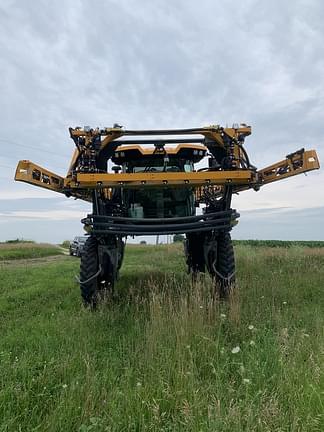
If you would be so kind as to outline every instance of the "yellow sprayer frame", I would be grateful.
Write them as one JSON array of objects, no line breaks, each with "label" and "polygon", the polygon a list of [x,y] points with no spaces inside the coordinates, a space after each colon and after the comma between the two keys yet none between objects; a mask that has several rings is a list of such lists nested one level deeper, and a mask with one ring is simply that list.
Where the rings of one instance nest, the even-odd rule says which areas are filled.
[{"label": "yellow sprayer frame", "polygon": [[[252,169],[243,169],[238,166],[228,170],[216,170],[208,169],[198,172],[163,172],[115,173],[81,172],[76,169],[81,149],[75,149],[66,177],[62,177],[27,160],[19,161],[14,179],[80,199],[91,201],[91,190],[96,189],[104,189],[108,195],[111,188],[117,188],[172,187],[189,187],[197,189],[211,185],[221,186],[226,185],[233,185],[233,191],[237,192],[253,188],[257,190],[263,185],[320,168],[318,157],[315,150],[301,150],[291,154],[281,161],[260,170]],[[229,128],[223,128],[217,125],[207,127],[192,129],[162,130],[142,130],[134,131],[124,130],[120,127],[100,129],[78,128],[70,129],[70,134],[73,140],[83,137],[86,149],[87,143],[91,143],[95,137],[100,139],[100,152],[111,148],[110,156],[123,145],[123,141],[118,139],[124,136],[163,135],[202,135],[206,144],[205,150],[212,145],[224,148],[225,138],[233,143],[233,155],[239,159],[243,150],[238,141],[240,136],[247,136],[251,134],[251,128],[245,125]],[[191,144],[185,143],[177,147],[179,151]]]}]

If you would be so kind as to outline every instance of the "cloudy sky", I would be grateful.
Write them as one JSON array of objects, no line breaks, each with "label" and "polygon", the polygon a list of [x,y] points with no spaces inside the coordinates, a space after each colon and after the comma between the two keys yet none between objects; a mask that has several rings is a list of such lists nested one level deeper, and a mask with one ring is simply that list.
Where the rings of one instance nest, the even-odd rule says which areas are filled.
[{"label": "cloudy sky", "polygon": [[[68,126],[109,126],[117,122],[129,128],[182,128],[216,124],[249,123],[254,133],[245,142],[253,164],[261,168],[302,147],[317,149],[320,159],[324,161],[324,5],[321,0],[244,0],[202,1],[186,0],[101,0],[28,1],[0,0],[0,87],[1,91],[0,142],[0,240],[21,237],[45,241],[58,242],[82,233],[80,218],[91,209],[88,204],[58,196],[52,193],[13,181],[15,165],[19,159],[29,159],[64,176],[74,146],[68,135]],[[258,192],[248,191],[235,198],[233,206],[241,212],[241,222],[232,234],[236,238],[324,239],[324,173],[320,170],[267,186]]]}]

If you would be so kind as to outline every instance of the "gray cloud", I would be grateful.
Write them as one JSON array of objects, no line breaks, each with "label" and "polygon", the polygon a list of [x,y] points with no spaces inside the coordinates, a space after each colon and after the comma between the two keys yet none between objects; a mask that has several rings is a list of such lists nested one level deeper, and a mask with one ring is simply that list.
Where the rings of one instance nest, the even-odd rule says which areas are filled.
[{"label": "gray cloud", "polygon": [[[13,168],[17,159],[30,159],[64,175],[74,145],[68,137],[67,127],[77,125],[108,126],[117,121],[130,128],[196,126],[215,123],[247,122],[253,126],[253,135],[245,142],[253,162],[261,167],[277,160],[300,147],[316,148],[324,161],[323,126],[324,100],[324,58],[323,54],[324,32],[323,28],[324,6],[320,0],[308,0],[260,2],[255,0],[216,2],[209,0],[201,2],[178,0],[172,2],[123,0],[97,1],[84,0],[19,2],[14,0],[2,0],[0,7],[0,75],[1,106],[0,131],[0,201],[11,196],[20,200],[1,201],[0,208],[7,207],[8,212],[28,209],[32,206],[20,197],[36,199],[38,191],[29,186],[12,183]],[[244,193],[234,202],[239,209],[259,208],[262,201],[266,207],[312,208],[324,203],[323,174],[319,172],[266,188],[257,194]],[[68,200],[43,201],[59,209],[69,208]],[[40,200],[33,203],[36,209],[45,207]],[[40,191],[40,196],[50,197],[50,193]],[[86,205],[80,205],[86,213]]]},{"label": "gray cloud", "polygon": [[256,211],[241,211],[241,218],[237,227],[233,232],[233,238],[238,239],[271,239],[294,240],[324,240],[323,219],[324,221],[324,206],[315,208],[295,210],[293,209],[285,209],[274,211],[264,211],[260,212]]}]

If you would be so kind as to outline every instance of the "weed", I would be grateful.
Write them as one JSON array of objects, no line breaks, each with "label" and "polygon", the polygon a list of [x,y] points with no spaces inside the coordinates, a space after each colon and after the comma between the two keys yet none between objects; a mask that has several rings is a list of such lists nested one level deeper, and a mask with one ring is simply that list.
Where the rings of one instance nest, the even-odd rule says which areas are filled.
[{"label": "weed", "polygon": [[117,299],[102,305],[96,313],[82,309],[78,287],[73,280],[79,265],[78,261],[67,258],[59,262],[33,266],[3,266],[0,284],[0,431],[88,431],[101,432],[140,431],[261,431],[285,431],[312,432],[324,430],[323,404],[324,302],[322,291],[324,276],[324,255],[303,247],[277,248],[274,254],[267,249],[240,245],[236,247],[238,287],[227,304],[214,299],[212,280],[202,276],[194,285],[186,274],[181,245],[167,246],[132,246],[127,248],[124,265],[117,286]]}]

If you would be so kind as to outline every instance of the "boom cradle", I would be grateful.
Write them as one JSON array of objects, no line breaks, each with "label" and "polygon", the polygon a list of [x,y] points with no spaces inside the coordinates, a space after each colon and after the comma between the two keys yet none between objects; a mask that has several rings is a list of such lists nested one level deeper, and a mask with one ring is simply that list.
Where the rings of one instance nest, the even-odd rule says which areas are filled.
[{"label": "boom cradle", "polygon": [[[23,160],[18,163],[15,180],[25,182],[83,200],[92,202],[93,212],[81,221],[90,235],[81,258],[81,291],[84,302],[94,306],[102,292],[111,291],[122,263],[124,247],[125,236],[186,233],[185,247],[188,270],[193,273],[208,271],[214,277],[221,296],[227,296],[234,282],[235,266],[233,249],[229,232],[236,223],[239,214],[231,208],[232,194],[250,189],[258,190],[266,184],[319,168],[319,162],[315,150],[299,150],[286,156],[283,160],[260,170],[253,166],[244,147],[245,138],[251,134],[251,128],[243,124],[224,128],[218,125],[191,129],[151,130],[127,130],[118,125],[111,128],[98,129],[84,128],[70,128],[70,135],[76,146],[66,177],[59,176],[29,161]],[[196,169],[196,164],[205,159],[208,163],[208,167]],[[196,215],[196,208],[203,204],[202,214]]]}]

